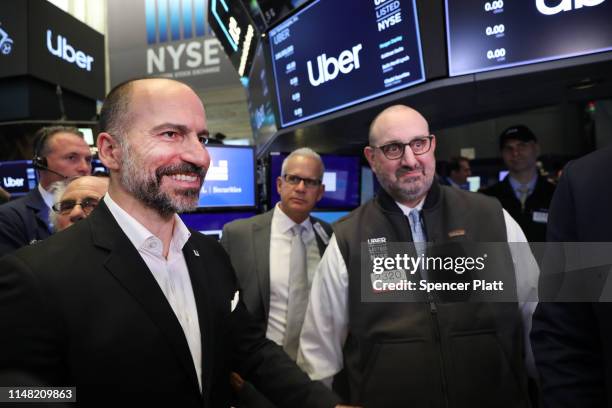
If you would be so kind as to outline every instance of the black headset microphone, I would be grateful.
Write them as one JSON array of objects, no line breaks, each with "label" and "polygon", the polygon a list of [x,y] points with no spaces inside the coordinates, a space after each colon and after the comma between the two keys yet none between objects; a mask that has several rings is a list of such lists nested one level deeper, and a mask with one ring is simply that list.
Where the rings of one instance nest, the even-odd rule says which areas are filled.
[{"label": "black headset microphone", "polygon": [[48,162],[46,157],[41,156],[41,153],[46,142],[49,136],[46,128],[41,128],[37,133],[38,138],[36,143],[34,147],[34,156],[32,160],[33,167],[38,170],[48,171],[57,175],[65,179],[71,178],[54,170],[48,167]]},{"label": "black headset microphone", "polygon": [[69,177],[58,172],[48,167],[47,160],[45,157],[35,156],[32,161],[34,169],[48,171],[64,178],[64,179],[68,179]]}]

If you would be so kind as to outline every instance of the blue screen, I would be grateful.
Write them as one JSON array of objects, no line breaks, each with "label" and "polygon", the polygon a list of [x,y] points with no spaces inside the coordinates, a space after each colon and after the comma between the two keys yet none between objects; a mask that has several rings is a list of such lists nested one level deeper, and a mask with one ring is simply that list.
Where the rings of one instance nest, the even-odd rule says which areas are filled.
[{"label": "blue screen", "polygon": [[600,1],[597,5],[587,6],[583,0],[534,0],[526,1],[494,0],[487,1],[477,0],[446,0],[446,15],[449,70],[451,76],[480,72],[605,51],[612,50],[612,2]]},{"label": "blue screen", "polygon": [[[325,192],[323,197],[315,207],[319,209],[351,209],[360,205],[360,156],[354,156],[326,155],[321,155],[325,167],[325,171],[323,179],[325,186]],[[281,174],[282,163],[288,154],[280,153],[270,153],[270,193],[271,205],[275,205],[280,199],[276,186],[276,180]]]},{"label": "blue screen", "polygon": [[319,212],[311,212],[311,216],[313,216],[322,220],[330,224],[336,221],[349,213],[348,211],[321,211]]},{"label": "blue screen", "polygon": [[316,0],[270,31],[269,38],[281,125],[285,127],[377,97],[424,81],[424,71],[415,2],[410,0],[339,1],[335,0]]},{"label": "blue screen", "polygon": [[0,162],[0,186],[10,193],[12,198],[18,197],[26,194],[37,186],[37,176],[30,160],[20,160],[18,161],[10,161]]},{"label": "blue screen", "polygon": [[255,207],[255,163],[253,147],[217,146],[207,146],[211,159],[211,163],[207,173],[206,178],[200,193],[198,207]]},{"label": "blue screen", "polygon": [[214,235],[220,238],[223,227],[226,223],[239,219],[252,217],[257,214],[253,211],[248,211],[244,212],[234,212],[212,213],[184,213],[179,215],[183,221],[188,227],[207,235]]}]

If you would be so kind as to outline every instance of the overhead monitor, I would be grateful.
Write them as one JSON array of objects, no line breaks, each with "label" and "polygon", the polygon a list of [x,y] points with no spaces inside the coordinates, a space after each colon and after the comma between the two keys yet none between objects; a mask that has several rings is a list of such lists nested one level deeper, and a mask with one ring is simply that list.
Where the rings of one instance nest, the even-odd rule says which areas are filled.
[{"label": "overhead monitor", "polygon": [[468,74],[553,60],[612,50],[612,2],[603,0],[530,0],[526,1],[494,0],[490,1],[474,0],[445,0],[449,70],[451,76]]},{"label": "overhead monitor", "polygon": [[256,144],[261,145],[276,133],[277,129],[275,116],[275,112],[273,106],[273,93],[269,83],[269,72],[266,68],[266,63],[261,42],[256,51],[249,77],[247,90],[248,100],[248,107],[253,135]]},{"label": "overhead monitor", "polygon": [[[325,184],[325,192],[322,199],[315,207],[319,209],[353,209],[360,205],[360,179],[361,175],[360,156],[321,155],[325,168],[323,179],[323,184]],[[270,154],[270,204],[275,205],[280,199],[276,186],[276,180],[281,174],[283,160],[287,157],[287,153],[280,153],[274,152]]]},{"label": "overhead monitor", "polygon": [[361,1],[315,0],[271,30],[268,34],[281,127],[287,127],[323,115],[420,83],[425,80],[415,0],[389,0]]},{"label": "overhead monitor", "polygon": [[220,239],[223,227],[227,223],[239,219],[248,218],[256,215],[256,211],[244,211],[240,212],[230,212],[208,213],[183,213],[179,215],[183,221],[188,227],[207,235],[212,235]]},{"label": "overhead monitor", "polygon": [[206,146],[211,158],[211,162],[203,185],[200,194],[198,206],[203,208],[220,207],[230,207],[234,208],[247,207],[255,207],[256,203],[255,190],[255,156],[253,147],[235,146]]},{"label": "overhead monitor", "polygon": [[37,186],[37,177],[31,160],[21,160],[17,161],[8,161],[0,162],[0,186],[8,192],[10,193],[12,198],[19,197],[26,194]]}]

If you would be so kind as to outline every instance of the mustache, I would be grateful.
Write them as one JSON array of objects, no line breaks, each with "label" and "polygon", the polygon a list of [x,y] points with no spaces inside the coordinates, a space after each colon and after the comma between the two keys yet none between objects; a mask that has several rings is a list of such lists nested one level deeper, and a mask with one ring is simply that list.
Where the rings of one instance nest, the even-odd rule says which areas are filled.
[{"label": "mustache", "polygon": [[425,174],[424,167],[422,166],[417,166],[413,167],[409,166],[402,166],[396,170],[396,177],[400,177],[407,173],[412,172],[416,170],[420,170],[423,175]]},{"label": "mustache", "polygon": [[171,176],[176,174],[187,173],[191,173],[199,176],[203,181],[207,172],[207,168],[197,166],[191,163],[181,163],[179,164],[171,165],[158,168],[155,172],[158,183],[161,182],[161,178],[164,176]]}]

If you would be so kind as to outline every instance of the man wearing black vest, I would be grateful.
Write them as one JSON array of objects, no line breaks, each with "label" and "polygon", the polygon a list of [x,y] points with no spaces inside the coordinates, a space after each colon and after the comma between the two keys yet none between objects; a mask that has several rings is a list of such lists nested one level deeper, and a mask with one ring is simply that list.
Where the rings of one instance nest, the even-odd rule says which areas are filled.
[{"label": "man wearing black vest", "polygon": [[[317,270],[301,337],[298,361],[311,377],[328,382],[344,368],[348,391],[346,398],[354,404],[370,407],[472,407],[481,406],[510,407],[530,407],[527,379],[525,338],[534,304],[520,299],[530,299],[536,291],[538,268],[526,245],[523,252],[505,244],[493,262],[506,262],[510,267],[519,301],[490,303],[446,302],[431,297],[419,302],[366,302],[363,297],[376,292],[376,288],[364,286],[363,273],[369,280],[371,272],[361,266],[363,251],[384,243],[409,242],[417,252],[427,242],[449,245],[470,242],[526,242],[525,237],[517,223],[504,211],[497,201],[485,196],[439,185],[435,177],[435,137],[430,134],[427,121],[415,110],[400,104],[386,109],[376,117],[370,128],[369,145],[363,151],[383,189],[379,194],[334,225],[334,234]],[[430,271],[421,271],[424,279]]]},{"label": "man wearing black vest", "polygon": [[517,125],[507,128],[500,136],[499,144],[502,157],[509,173],[502,181],[482,191],[483,193],[497,198],[503,207],[519,224],[530,242],[546,242],[546,229],[550,204],[555,188],[546,178],[538,174],[538,170],[536,164],[540,149],[535,135],[530,129],[523,125]]}]

